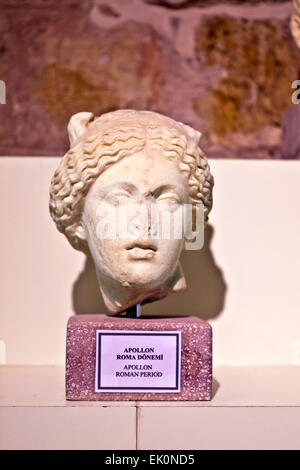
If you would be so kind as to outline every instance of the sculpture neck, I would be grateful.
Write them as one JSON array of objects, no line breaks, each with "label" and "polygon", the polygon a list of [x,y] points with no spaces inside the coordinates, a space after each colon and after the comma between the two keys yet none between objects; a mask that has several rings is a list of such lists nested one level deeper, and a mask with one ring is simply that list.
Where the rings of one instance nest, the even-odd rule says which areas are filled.
[{"label": "sculpture neck", "polygon": [[131,288],[127,286],[123,286],[115,280],[105,278],[105,276],[96,269],[97,277],[99,285],[105,305],[110,312],[115,314],[120,313],[137,304],[149,303],[163,298],[186,288],[186,283],[180,263],[178,263],[176,268],[168,279],[163,284],[156,288],[148,288],[144,286],[141,288]]}]

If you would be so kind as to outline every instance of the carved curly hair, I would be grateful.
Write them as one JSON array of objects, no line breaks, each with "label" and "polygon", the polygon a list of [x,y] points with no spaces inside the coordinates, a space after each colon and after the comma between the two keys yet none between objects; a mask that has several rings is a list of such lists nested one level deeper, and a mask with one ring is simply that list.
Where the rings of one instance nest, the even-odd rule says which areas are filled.
[{"label": "carved curly hair", "polygon": [[75,249],[88,253],[88,247],[83,232],[81,221],[83,207],[85,198],[92,184],[105,169],[125,157],[141,151],[145,147],[155,150],[167,158],[176,160],[179,168],[188,178],[190,203],[203,203],[205,223],[212,206],[212,196],[213,180],[206,157],[198,145],[201,134],[190,127],[160,114],[148,111],[118,110],[96,118],[90,113],[78,113],[71,118],[68,126],[71,148],[64,156],[52,179],[50,189],[50,213],[59,231],[63,233]]}]

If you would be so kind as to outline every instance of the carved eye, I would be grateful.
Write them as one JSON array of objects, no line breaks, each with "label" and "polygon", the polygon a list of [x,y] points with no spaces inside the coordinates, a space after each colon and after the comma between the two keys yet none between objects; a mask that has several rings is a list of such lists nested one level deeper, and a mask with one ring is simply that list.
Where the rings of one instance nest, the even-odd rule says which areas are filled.
[{"label": "carved eye", "polygon": [[176,194],[172,193],[164,193],[157,198],[157,202],[161,208],[165,210],[174,211],[179,207],[180,203],[180,199]]},{"label": "carved eye", "polygon": [[114,191],[110,193],[106,196],[106,200],[111,204],[116,206],[119,205],[129,203],[127,202],[131,199],[131,195],[126,191],[118,190],[119,191]]}]

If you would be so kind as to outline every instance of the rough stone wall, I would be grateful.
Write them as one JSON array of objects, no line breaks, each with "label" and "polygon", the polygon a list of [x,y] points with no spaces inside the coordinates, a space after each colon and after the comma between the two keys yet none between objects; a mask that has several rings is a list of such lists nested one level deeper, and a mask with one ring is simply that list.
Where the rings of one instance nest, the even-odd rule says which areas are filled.
[{"label": "rough stone wall", "polygon": [[300,52],[291,35],[289,25],[292,2],[266,1],[199,0],[58,0],[2,0],[0,7],[0,78],[6,82],[6,105],[0,105],[0,155],[62,155],[68,148],[66,127],[71,114],[81,111],[91,111],[96,115],[120,108],[148,109],[160,112],[192,125],[203,133],[202,147],[210,157],[235,158],[281,158],[281,123],[283,114],[291,105],[292,81],[300,78]]}]

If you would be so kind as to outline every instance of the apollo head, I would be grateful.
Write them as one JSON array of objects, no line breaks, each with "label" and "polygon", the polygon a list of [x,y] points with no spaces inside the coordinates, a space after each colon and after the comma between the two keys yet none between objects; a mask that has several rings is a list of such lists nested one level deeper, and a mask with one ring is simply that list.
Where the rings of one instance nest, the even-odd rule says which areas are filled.
[{"label": "apollo head", "polygon": [[[94,261],[101,291],[107,308],[114,313],[120,312],[137,303],[149,302],[186,288],[179,260],[180,254],[186,243],[184,230],[180,236],[170,232],[182,218],[182,207],[200,207],[206,224],[212,204],[213,179],[205,156],[199,147],[200,133],[188,126],[160,114],[148,111],[120,110],[95,117],[90,113],[78,113],[71,118],[68,127],[71,147],[62,160],[52,179],[50,190],[50,213],[59,231],[63,233],[74,248],[92,256]],[[165,237],[166,220],[168,229]]]}]

